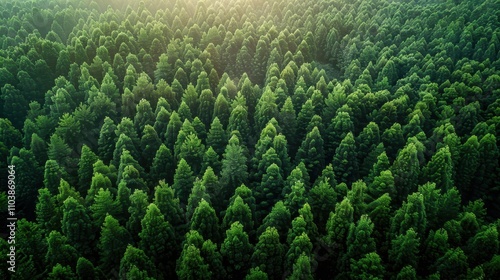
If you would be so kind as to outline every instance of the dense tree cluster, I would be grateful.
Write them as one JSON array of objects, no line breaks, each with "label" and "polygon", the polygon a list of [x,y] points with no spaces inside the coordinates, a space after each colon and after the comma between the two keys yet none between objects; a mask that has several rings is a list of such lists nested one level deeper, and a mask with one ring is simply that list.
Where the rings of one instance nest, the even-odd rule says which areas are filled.
[{"label": "dense tree cluster", "polygon": [[346,0],[298,1],[236,0],[52,1],[0,1],[0,156],[1,203],[7,205],[7,165],[16,166],[17,264],[15,275],[6,270],[8,242],[1,238],[1,279],[119,279],[500,279],[500,43],[499,0],[430,1]]}]

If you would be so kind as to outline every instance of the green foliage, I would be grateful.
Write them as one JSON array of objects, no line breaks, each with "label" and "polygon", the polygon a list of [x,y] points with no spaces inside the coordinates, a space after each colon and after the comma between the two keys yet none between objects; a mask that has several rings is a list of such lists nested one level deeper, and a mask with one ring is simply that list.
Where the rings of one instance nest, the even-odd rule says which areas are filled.
[{"label": "green foliage", "polygon": [[[499,277],[498,240],[500,209],[499,147],[500,117],[500,78],[498,4],[494,1],[254,1],[180,1],[169,4],[164,1],[112,1],[103,5],[98,1],[30,1],[0,0],[0,154],[5,160],[0,163],[3,211],[14,211],[16,219],[16,275],[1,270],[0,278],[95,279],[317,279],[495,279]],[[268,249],[258,240],[273,226],[279,236],[273,241]],[[281,243],[288,245],[279,254],[269,253]],[[2,253],[12,244],[1,241]],[[15,195],[15,209],[6,203]],[[200,230],[185,234],[190,227]]]},{"label": "green foliage", "polygon": [[100,238],[97,246],[100,258],[99,267],[105,274],[119,270],[120,260],[115,256],[123,256],[127,248],[128,243],[132,240],[128,232],[124,227],[120,225],[118,221],[109,214],[105,218],[101,228]]},{"label": "green foliage", "polygon": [[273,278],[282,276],[282,267],[284,252],[283,246],[280,242],[280,237],[276,228],[272,227],[268,227],[260,236],[251,259],[252,265],[253,268],[259,267],[262,271],[266,272],[268,276]]},{"label": "green foliage", "polygon": [[229,274],[236,275],[241,275],[243,276],[249,267],[249,262],[252,255],[253,250],[253,246],[250,244],[247,232],[244,230],[244,226],[238,221],[235,221],[226,232],[226,236],[221,246],[221,253],[224,258],[224,262],[227,270]]}]

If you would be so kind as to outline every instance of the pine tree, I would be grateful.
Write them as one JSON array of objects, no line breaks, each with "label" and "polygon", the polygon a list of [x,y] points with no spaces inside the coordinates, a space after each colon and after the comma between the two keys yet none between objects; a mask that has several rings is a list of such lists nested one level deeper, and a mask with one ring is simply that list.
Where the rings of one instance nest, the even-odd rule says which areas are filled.
[{"label": "pine tree", "polygon": [[424,177],[423,181],[434,182],[439,189],[446,191],[452,188],[454,184],[452,176],[453,170],[453,165],[449,148],[446,146],[436,152],[428,163],[426,167],[424,167],[422,171],[424,175],[422,176]]},{"label": "pine tree", "polygon": [[[476,186],[473,191],[471,199],[481,198],[488,194],[493,195],[491,187],[497,178],[496,174],[499,166],[498,160],[500,152],[496,143],[496,139],[495,135],[489,133],[482,137],[479,143],[479,163],[473,183]],[[492,201],[492,205],[496,204]]]},{"label": "pine tree", "polygon": [[211,202],[210,197],[207,193],[205,185],[202,184],[201,180],[198,179],[200,178],[196,178],[194,182],[192,190],[190,195],[189,196],[188,203],[186,209],[186,217],[189,221],[190,220],[195,210],[198,206],[202,199],[210,203]]},{"label": "pine tree", "polygon": [[64,175],[68,175],[67,174],[63,168],[59,166],[59,164],[54,160],[49,160],[45,163],[44,176],[43,182],[44,184],[45,189],[46,188],[53,194],[57,193],[57,187],[59,186],[60,182]]},{"label": "pine tree", "polygon": [[499,236],[498,231],[496,226],[490,226],[479,231],[474,237],[472,237],[469,241],[466,248],[467,255],[469,259],[469,264],[472,266],[479,265],[488,261],[496,254],[498,253],[499,245]]},{"label": "pine tree", "polygon": [[129,242],[131,242],[131,238],[127,230],[119,224],[118,220],[109,215],[108,214],[105,218],[101,228],[100,238],[97,246],[99,253],[99,268],[107,275],[112,272],[119,269],[120,262],[118,256],[123,256]]},{"label": "pine tree", "polygon": [[228,274],[232,275],[237,278],[239,276],[243,277],[249,269],[250,263],[249,264],[253,251],[253,247],[249,241],[248,235],[243,226],[240,222],[236,221],[231,224],[229,229],[226,230],[226,236],[221,246],[221,253],[224,259],[224,263],[227,270]]},{"label": "pine tree", "polygon": [[203,162],[203,156],[205,152],[205,146],[202,144],[200,139],[195,134],[191,133],[187,137],[183,144],[181,146],[179,154],[179,157],[187,162],[187,164],[191,167],[194,174],[199,174],[201,170],[202,160]]},{"label": "pine tree", "polygon": [[182,158],[179,163],[175,172],[174,179],[173,189],[175,190],[176,194],[180,201],[181,205],[186,205],[188,201],[188,197],[193,185],[194,181],[193,171],[186,161]]},{"label": "pine tree", "polygon": [[380,175],[376,176],[373,181],[369,186],[368,189],[369,194],[373,200],[381,196],[386,193],[391,197],[395,197],[396,193],[396,191],[394,183],[394,176],[393,176],[391,171],[390,170],[380,171]]},{"label": "pine tree", "polygon": [[92,218],[96,227],[101,226],[105,219],[106,215],[116,215],[116,210],[114,200],[112,195],[109,189],[100,188],[96,195],[95,194],[94,203],[90,206],[91,214]]},{"label": "pine tree", "polygon": [[139,153],[136,148],[131,138],[124,134],[122,134],[118,137],[118,141],[116,143],[115,149],[114,149],[112,161],[109,163],[117,167],[120,165],[120,161],[122,156],[122,153],[126,150],[129,155],[135,159],[139,159]]},{"label": "pine tree", "polygon": [[254,223],[253,221],[252,212],[250,208],[243,200],[238,194],[228,207],[225,213],[222,224],[222,229],[228,229],[233,223],[237,222],[242,225],[245,232],[250,233],[253,231],[253,227]]},{"label": "pine tree", "polygon": [[311,180],[315,180],[319,175],[324,166],[324,159],[323,140],[320,133],[318,128],[314,127],[307,135],[302,144],[298,150],[296,157],[296,162],[303,161],[309,173]]},{"label": "pine tree", "polygon": [[354,263],[354,265],[367,254],[375,252],[376,245],[375,243],[375,239],[371,236],[374,226],[369,217],[364,214],[358,221],[356,225],[352,224],[351,225],[347,241],[348,246],[346,255],[345,256],[345,260],[348,264],[350,268]]},{"label": "pine tree", "polygon": [[229,120],[231,113],[230,105],[229,103],[223,94],[218,94],[217,97],[215,101],[213,113],[213,120],[217,117],[224,128],[228,126]]},{"label": "pine tree", "polygon": [[147,210],[147,206],[149,205],[148,198],[147,194],[141,190],[135,190],[130,197],[130,206],[128,210],[130,217],[126,224],[127,229],[134,240],[137,240],[138,233],[141,231],[141,222]]},{"label": "pine tree", "polygon": [[35,212],[36,214],[36,220],[42,230],[49,234],[52,230],[58,230],[60,227],[61,214],[58,207],[56,207],[56,199],[50,192],[47,188],[42,188],[38,190],[38,199]]},{"label": "pine tree", "polygon": [[144,252],[144,251],[133,246],[129,244],[126,249],[120,262],[119,277],[122,279],[129,279],[129,273],[135,269],[141,271],[143,271],[145,275],[149,277],[156,278],[157,274],[157,270],[152,262],[149,258]]},{"label": "pine tree", "polygon": [[255,108],[255,114],[254,118],[255,124],[255,131],[261,131],[267,124],[270,120],[274,118],[278,118],[278,108],[276,102],[276,96],[268,86],[264,91],[257,104]]},{"label": "pine tree", "polygon": [[291,220],[290,210],[286,207],[282,201],[278,201],[273,207],[271,211],[266,216],[263,220],[261,226],[258,228],[257,233],[259,235],[263,233],[267,228],[272,227],[279,231],[278,232],[283,242],[286,240],[286,234],[288,230]]},{"label": "pine tree", "polygon": [[[145,177],[143,168],[136,159],[128,150],[124,149],[121,154],[120,157],[118,168],[117,179],[116,184],[118,185],[121,180],[123,179],[127,180],[126,172],[128,168],[129,170],[133,168],[137,174],[136,176],[141,178],[138,179],[142,180],[142,177]],[[131,185],[128,186],[133,189],[134,187]],[[133,175],[131,174],[129,173],[129,175]]]},{"label": "pine tree", "polygon": [[100,131],[98,142],[98,154],[100,159],[107,163],[113,158],[113,152],[115,147],[116,139],[116,134],[113,132],[116,130],[116,126],[112,119],[108,117],[106,117]]},{"label": "pine tree", "polygon": [[458,164],[456,173],[460,179],[455,182],[457,186],[465,200],[469,199],[471,192],[471,183],[477,170],[479,163],[479,143],[477,135],[473,135],[461,146],[461,154],[460,163]]},{"label": "pine tree", "polygon": [[62,265],[58,263],[53,267],[51,272],[48,274],[48,278],[46,278],[51,280],[62,279],[73,279],[75,278],[75,274],[73,272],[71,267],[69,266],[62,266]]},{"label": "pine tree", "polygon": [[332,158],[335,154],[336,149],[338,148],[341,142],[346,136],[350,132],[352,133],[354,130],[354,125],[351,117],[348,112],[340,112],[340,110],[327,126],[327,133],[325,136],[326,141],[325,145],[325,149],[326,153],[328,159]]},{"label": "pine tree", "polygon": [[210,240],[206,240],[203,244],[201,250],[201,256],[205,259],[208,265],[209,269],[215,279],[222,279],[226,278],[226,270],[223,264],[223,259],[221,254],[218,249],[218,245]]},{"label": "pine tree", "polygon": [[266,173],[263,175],[261,183],[257,189],[255,195],[257,203],[257,210],[256,217],[258,221],[263,218],[269,211],[272,205],[277,202],[283,189],[284,183],[282,176],[281,176],[279,167],[274,163],[266,169]]},{"label": "pine tree", "polygon": [[81,191],[86,189],[90,184],[92,179],[93,171],[93,165],[98,159],[97,155],[87,146],[83,144],[80,159],[78,165],[79,166],[78,173],[78,179],[79,177],[78,186]]},{"label": "pine tree", "polygon": [[331,212],[326,226],[326,230],[325,243],[339,247],[336,254],[339,258],[339,254],[345,252],[347,248],[345,244],[348,236],[350,226],[353,221],[353,214],[354,210],[348,198],[344,198],[344,200],[336,205],[335,212]]},{"label": "pine tree", "polygon": [[174,230],[168,221],[166,221],[163,215],[155,204],[151,203],[148,208],[144,217],[141,222],[142,228],[141,232],[139,234],[140,241],[139,246],[150,259],[158,270],[158,274],[162,274],[166,278],[174,276],[168,271],[173,271],[174,265],[173,261],[177,255],[177,247]]},{"label": "pine tree", "polygon": [[140,142],[141,150],[142,150],[141,165],[146,167],[146,171],[149,171],[149,167],[150,167],[152,163],[156,153],[162,143],[157,133],[154,128],[150,124],[146,124],[142,133],[142,137]]},{"label": "pine tree", "polygon": [[267,273],[263,271],[258,267],[251,269],[245,278],[245,280],[267,280],[269,279]]},{"label": "pine tree", "polygon": [[80,254],[87,255],[91,253],[93,248],[92,244],[94,241],[94,228],[86,208],[75,199],[69,196],[64,202],[62,211],[63,213],[61,224],[62,233],[68,238],[68,242],[73,245]]},{"label": "pine tree", "polygon": [[234,189],[243,184],[246,183],[248,177],[247,166],[246,164],[247,160],[242,147],[238,138],[234,134],[229,141],[226,147],[222,162],[221,181],[222,186],[225,191],[224,197],[227,198],[230,194],[234,193]]},{"label": "pine tree", "polygon": [[218,155],[222,155],[224,153],[224,149],[227,144],[226,140],[227,138],[226,134],[220,121],[218,117],[215,117],[213,121],[212,122],[210,129],[207,136],[207,146],[211,146],[217,153]]},{"label": "pine tree", "polygon": [[294,106],[290,97],[288,97],[285,101],[280,111],[279,118],[279,122],[283,128],[283,133],[288,141],[288,148],[292,156],[295,152],[298,148],[298,142],[296,138],[296,132],[297,128],[296,123],[296,112]]},{"label": "pine tree", "polygon": [[126,222],[129,218],[128,214],[128,209],[130,206],[130,198],[131,192],[130,188],[127,187],[127,183],[123,180],[118,186],[117,192],[116,199],[114,202],[116,214],[115,215],[121,224],[125,224]]},{"label": "pine tree", "polygon": [[317,185],[312,188],[309,193],[308,202],[312,208],[312,212],[315,213],[315,220],[321,231],[323,231],[324,228],[331,212],[335,210],[335,205],[337,201],[337,194],[327,178],[325,178]]},{"label": "pine tree", "polygon": [[[303,141],[306,136],[307,131],[306,129],[311,120],[314,115],[314,107],[312,104],[312,100],[308,99],[305,103],[301,103],[299,104],[303,104],[297,116],[297,120],[296,123],[297,127],[296,134],[295,138],[297,138],[299,144]],[[293,103],[296,104],[295,100]]]},{"label": "pine tree", "polygon": [[231,112],[228,123],[227,128],[227,132],[239,131],[242,140],[240,141],[243,145],[247,143],[250,136],[250,126],[248,114],[248,110],[244,107],[238,104]]},{"label": "pine tree", "polygon": [[174,168],[173,163],[173,157],[171,151],[163,144],[161,144],[155,154],[150,170],[149,176],[149,180],[153,186],[159,182],[159,181],[163,180],[168,183],[172,183],[173,181]]},{"label": "pine tree", "polygon": [[168,221],[172,226],[177,227],[185,223],[184,214],[180,206],[179,199],[174,196],[174,189],[164,182],[160,182],[158,186],[155,188],[154,199],[154,203],[165,217],[166,221]]},{"label": "pine tree", "polygon": [[276,228],[272,227],[268,227],[260,236],[251,259],[252,267],[256,268],[258,267],[267,274],[270,278],[278,278],[282,275],[283,271],[282,267],[284,254],[284,248],[280,241],[280,237]]},{"label": "pine tree", "polygon": [[167,147],[168,148],[172,151],[174,150],[174,146],[177,139],[177,137],[182,125],[182,123],[178,113],[174,111],[171,115],[170,118],[167,128],[165,136],[165,143]]},{"label": "pine tree", "polygon": [[394,181],[397,192],[397,194],[394,198],[396,204],[400,204],[407,195],[412,192],[416,190],[418,182],[419,168],[419,162],[417,156],[417,150],[416,146],[412,143],[410,143],[401,150],[398,155],[392,166],[391,170],[394,177]]},{"label": "pine tree", "polygon": [[313,273],[311,265],[310,257],[309,257],[305,254],[301,254],[296,261],[293,266],[293,271],[291,275],[286,279],[291,280],[297,280],[301,279],[312,280],[313,278]]},{"label": "pine tree", "polygon": [[[214,109],[215,99],[211,90],[207,88],[201,91],[201,94],[199,98],[200,100],[200,104],[198,109],[197,114],[200,118],[201,121],[207,126],[212,122],[212,118]],[[209,85],[205,85],[208,86],[209,88]]]},{"label": "pine tree", "polygon": [[409,265],[415,268],[418,262],[418,257],[420,242],[420,240],[413,228],[411,228],[403,233],[396,236],[391,242],[391,248],[389,251],[389,260],[392,265],[392,269],[396,272]]},{"label": "pine tree", "polygon": [[176,271],[177,275],[181,280],[196,279],[211,279],[211,273],[208,266],[200,254],[200,249],[195,247],[194,245],[189,245],[185,250],[182,255],[178,262],[178,267]]},{"label": "pine tree", "polygon": [[190,222],[190,229],[198,231],[205,239],[210,240],[217,243],[220,239],[220,233],[219,220],[214,210],[206,200],[202,199],[197,207],[194,212]]},{"label": "pine tree", "polygon": [[357,178],[358,169],[358,165],[356,155],[356,150],[355,141],[352,133],[348,133],[342,141],[336,151],[332,162],[335,173],[335,177],[341,182],[348,184],[353,182],[355,178]]},{"label": "pine tree", "polygon": [[289,249],[285,256],[285,273],[291,273],[293,269],[294,264],[303,256],[307,257],[307,261],[309,262],[309,258],[311,257],[313,245],[305,232],[300,235],[295,237],[291,244]]},{"label": "pine tree", "polygon": [[76,275],[77,273],[79,279],[86,280],[91,280],[96,278],[97,276],[94,266],[89,260],[83,257],[80,257],[77,262],[76,269]]},{"label": "pine tree", "polygon": [[432,230],[431,229],[426,240],[423,247],[424,247],[423,251],[425,258],[421,260],[421,264],[425,267],[428,267],[430,272],[436,272],[436,263],[438,259],[445,255],[449,248],[448,239],[448,235],[446,231],[442,228],[436,231]]},{"label": "pine tree", "polygon": [[219,154],[210,146],[208,146],[203,157],[203,161],[201,170],[200,174],[205,173],[209,166],[210,167],[212,168],[215,174],[220,174],[222,166],[222,164],[219,158],[220,158]]},{"label": "pine tree", "polygon": [[443,275],[445,279],[457,279],[462,278],[466,275],[468,267],[468,259],[464,252],[463,252],[461,248],[456,248],[452,249],[449,249],[444,256],[439,259],[436,264],[437,265],[437,269],[440,275]]},{"label": "pine tree", "polygon": [[72,151],[70,147],[66,144],[64,140],[56,134],[53,134],[50,138],[50,143],[49,143],[47,152],[49,160],[54,160],[62,167],[67,168],[73,165],[73,160],[70,156]]},{"label": "pine tree", "polygon": [[205,124],[197,117],[196,116],[193,120],[192,125],[195,131],[197,136],[204,142],[206,141],[207,135]]},{"label": "pine tree", "polygon": [[424,236],[427,224],[426,214],[426,210],[424,204],[424,198],[422,194],[414,193],[409,195],[406,202],[404,202],[400,209],[397,210],[392,221],[391,230],[392,235],[395,236],[406,233],[410,228],[412,229],[421,236]]},{"label": "pine tree", "polygon": [[53,266],[57,264],[65,265],[69,265],[73,266],[76,262],[79,254],[77,250],[72,246],[68,244],[67,237],[63,235],[59,232],[54,230],[49,233],[47,237],[47,252],[45,256],[45,264],[49,267]]}]

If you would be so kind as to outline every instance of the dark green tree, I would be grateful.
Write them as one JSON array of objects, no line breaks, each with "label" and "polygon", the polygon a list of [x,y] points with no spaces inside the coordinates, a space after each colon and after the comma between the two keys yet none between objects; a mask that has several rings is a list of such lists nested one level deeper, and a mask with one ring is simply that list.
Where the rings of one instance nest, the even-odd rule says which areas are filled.
[{"label": "dark green tree", "polygon": [[141,232],[139,234],[140,241],[139,246],[150,259],[158,270],[158,273],[163,274],[164,278],[173,277],[172,273],[174,270],[175,265],[173,261],[177,255],[177,247],[174,229],[167,220],[166,222],[164,216],[153,202],[148,207],[148,208],[144,217],[141,222],[142,228]]},{"label": "dark green tree", "polygon": [[195,230],[199,232],[202,236],[208,240],[213,240],[213,242],[218,242],[220,239],[220,231],[219,220],[214,210],[207,201],[202,199],[199,204],[197,208],[196,208],[190,221],[190,226],[191,230]]},{"label": "dark green tree", "polygon": [[272,227],[268,227],[260,236],[251,259],[252,267],[256,268],[259,267],[263,271],[270,277],[274,279],[281,277],[283,270],[282,266],[284,259],[284,246],[280,242],[280,237],[276,228]]},{"label": "dark green tree", "polygon": [[93,224],[87,212],[83,205],[75,199],[69,196],[64,202],[62,210],[63,216],[62,215],[61,226],[62,232],[68,239],[69,244],[72,244],[80,254],[87,255],[91,253],[93,249],[94,236],[94,229]]},{"label": "dark green tree", "polygon": [[358,166],[356,154],[356,150],[355,141],[352,133],[348,133],[344,139],[341,142],[339,146],[336,150],[332,161],[336,179],[337,179],[341,182],[347,183],[352,183],[357,176],[358,170]]},{"label": "dark green tree", "polygon": [[154,185],[158,183],[159,181],[163,180],[169,183],[173,183],[173,172],[174,174],[173,157],[171,151],[162,143],[154,156],[152,165],[150,169],[149,178],[150,182]]},{"label": "dark green tree", "polygon": [[135,270],[139,270],[144,272],[147,277],[156,278],[157,274],[157,270],[152,262],[149,258],[144,252],[144,251],[133,246],[129,244],[127,247],[125,252],[122,257],[120,262],[119,277],[123,279],[128,279],[129,273]]},{"label": "dark green tree", "polygon": [[175,172],[174,179],[173,189],[175,190],[176,194],[180,201],[181,205],[187,205],[189,195],[191,191],[194,182],[194,178],[193,173],[191,168],[186,161],[182,158],[179,163]]},{"label": "dark green tree", "polygon": [[232,223],[229,229],[226,230],[226,236],[221,246],[221,253],[224,259],[224,263],[228,273],[236,277],[245,275],[248,270],[250,266],[250,261],[253,251],[253,247],[249,241],[248,235],[244,229],[244,226],[240,222],[236,221],[237,222]]},{"label": "dark green tree", "polygon": [[127,230],[122,226],[119,223],[114,217],[108,214],[105,218],[101,228],[100,237],[97,246],[100,258],[99,259],[99,268],[103,271],[105,275],[111,275],[109,274],[119,269],[120,261],[116,256],[123,256],[127,248],[128,243],[131,242],[131,238]]}]

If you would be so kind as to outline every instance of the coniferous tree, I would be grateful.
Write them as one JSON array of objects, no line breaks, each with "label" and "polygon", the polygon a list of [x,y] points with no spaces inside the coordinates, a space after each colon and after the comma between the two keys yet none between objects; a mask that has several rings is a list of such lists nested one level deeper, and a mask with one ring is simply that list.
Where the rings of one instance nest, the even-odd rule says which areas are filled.
[{"label": "coniferous tree", "polygon": [[245,275],[247,271],[250,266],[249,262],[253,252],[253,247],[249,241],[248,235],[244,229],[244,226],[240,222],[236,221],[230,225],[230,228],[226,230],[226,236],[221,246],[221,253],[224,259],[224,263],[226,267],[228,274],[236,276],[241,275],[241,276]]},{"label": "coniferous tree", "polygon": [[253,231],[253,227],[254,223],[253,221],[252,212],[250,208],[238,194],[228,207],[225,213],[222,223],[222,228],[227,229],[237,222],[242,225],[245,232],[250,233]]},{"label": "coniferous tree", "polygon": [[246,183],[248,175],[246,162],[247,160],[242,147],[238,138],[234,134],[229,141],[228,145],[226,147],[222,162],[221,183],[226,191],[223,197],[227,197],[235,191],[232,191],[242,184]]},{"label": "coniferous tree", "polygon": [[270,278],[276,278],[281,276],[283,271],[282,268],[284,254],[284,250],[283,246],[280,242],[280,237],[276,228],[272,227],[268,227],[260,236],[251,259],[252,267],[256,268],[258,267],[267,274]]},{"label": "coniferous tree", "polygon": [[226,139],[226,135],[222,125],[218,117],[215,117],[213,121],[212,122],[210,129],[207,135],[207,141],[206,139],[207,146],[211,146],[217,153],[218,155],[222,155],[224,153],[224,149],[227,144]]},{"label": "coniferous tree", "polygon": [[302,144],[298,150],[296,157],[296,162],[303,161],[308,171],[311,180],[315,180],[319,176],[320,172],[323,168],[324,164],[324,157],[323,140],[320,133],[318,128],[314,127],[306,136]]},{"label": "coniferous tree", "polygon": [[357,176],[358,169],[358,165],[356,156],[356,152],[355,141],[352,133],[348,133],[342,141],[339,146],[336,150],[332,161],[336,179],[337,179],[341,182],[348,183],[352,183]]},{"label": "coniferous tree", "polygon": [[410,193],[416,189],[418,182],[419,169],[419,164],[417,156],[417,150],[416,146],[412,143],[410,143],[400,151],[397,157],[392,166],[391,170],[394,177],[394,181],[397,192],[395,199],[395,203],[401,203],[406,196]]},{"label": "coniferous tree", "polygon": [[175,172],[174,178],[174,182],[173,187],[175,191],[177,196],[180,200],[181,205],[186,205],[188,201],[188,197],[192,187],[194,180],[192,169],[184,159],[180,159],[179,163]]},{"label": "coniferous tree", "polygon": [[417,256],[419,252],[420,239],[412,227],[405,232],[396,236],[391,242],[391,248],[389,251],[389,260],[392,264],[392,269],[396,272],[402,269],[407,265],[414,267],[416,267],[418,260]]},{"label": "coniferous tree", "polygon": [[88,255],[93,251],[94,233],[94,228],[86,208],[75,199],[69,196],[64,202],[62,211],[63,213],[61,224],[62,233],[68,238],[68,242],[73,245],[80,254]]},{"label": "coniferous tree", "polygon": [[101,233],[97,247],[98,249],[100,258],[99,267],[106,275],[111,272],[119,269],[120,261],[116,256],[121,256],[124,254],[128,244],[132,240],[127,230],[122,226],[119,223],[113,216],[107,215],[104,220],[104,222],[101,227]]},{"label": "coniferous tree", "polygon": [[210,279],[211,273],[207,264],[205,260],[201,257],[200,253],[200,249],[195,247],[194,245],[189,245],[181,257],[178,267],[176,271],[179,279]]},{"label": "coniferous tree", "polygon": [[149,258],[144,252],[144,251],[133,246],[129,244],[126,249],[124,254],[120,262],[119,276],[124,279],[128,279],[131,272],[135,270],[143,271],[146,276],[154,279],[157,275],[157,271],[153,263]]},{"label": "coniferous tree", "polygon": [[209,240],[213,240],[213,242],[219,242],[220,238],[220,231],[219,220],[214,210],[206,200],[202,199],[197,207],[194,212],[192,217],[190,221],[190,226],[191,230],[198,231],[205,239]]},{"label": "coniferous tree", "polygon": [[139,234],[140,241],[139,246],[150,259],[163,277],[172,277],[168,271],[173,271],[174,265],[173,261],[177,255],[177,247],[174,229],[167,220],[166,222],[163,215],[155,204],[151,203],[148,208],[144,217],[141,222],[142,228],[141,232]]}]

